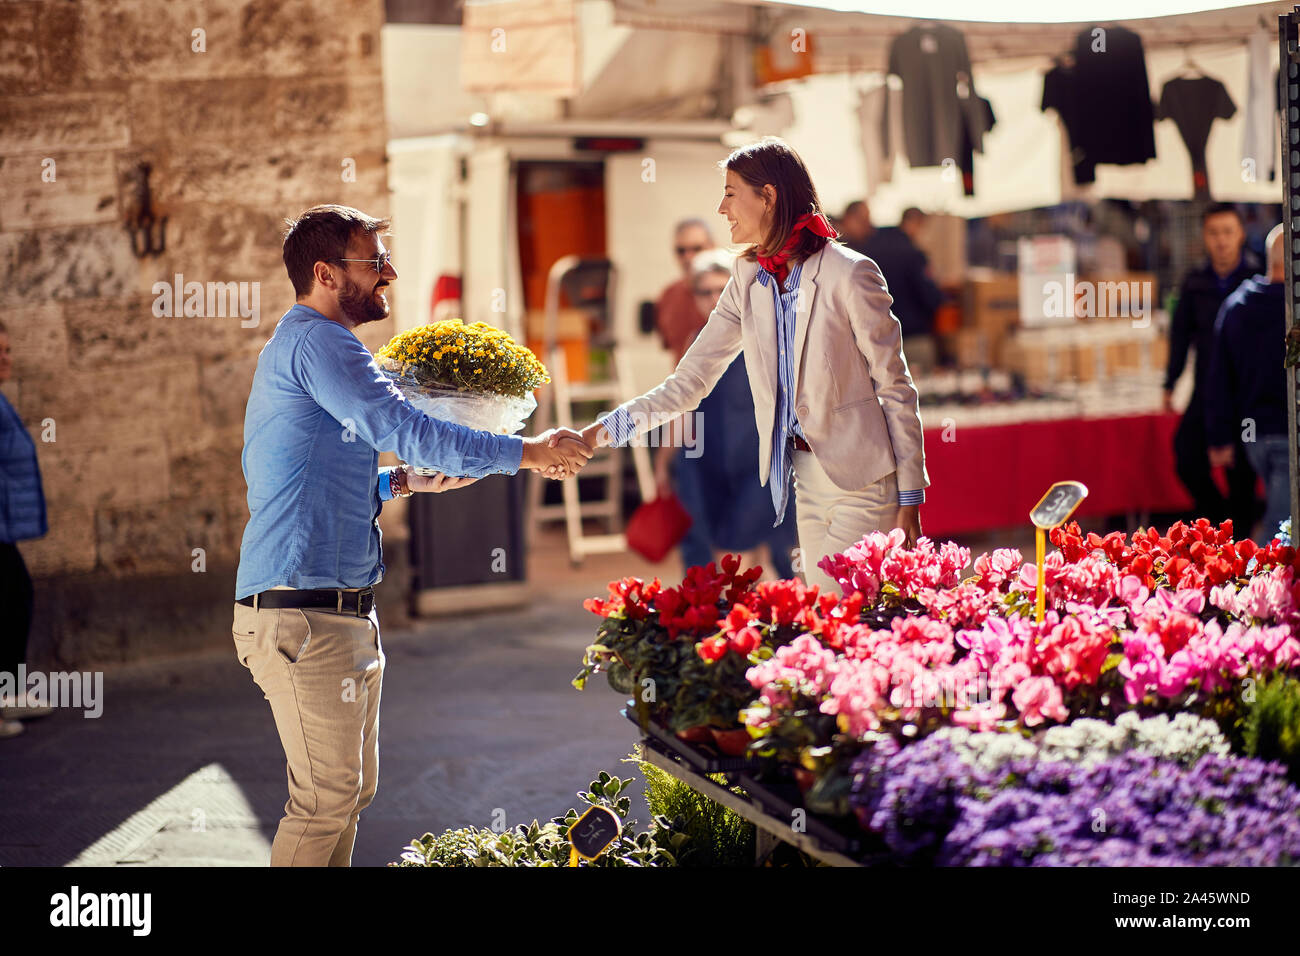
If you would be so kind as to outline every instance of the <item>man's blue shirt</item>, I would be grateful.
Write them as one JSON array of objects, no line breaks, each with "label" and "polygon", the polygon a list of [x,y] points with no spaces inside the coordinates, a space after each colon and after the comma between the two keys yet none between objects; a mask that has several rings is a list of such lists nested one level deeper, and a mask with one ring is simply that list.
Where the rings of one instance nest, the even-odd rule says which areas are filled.
[{"label": "man's blue shirt", "polygon": [[235,597],[239,599],[280,585],[304,589],[365,587],[378,582],[383,572],[378,515],[389,494],[388,469],[378,468],[378,452],[393,451],[411,465],[434,469],[451,476],[477,477],[518,472],[524,446],[521,437],[494,435],[429,417],[406,402],[352,331],[300,303],[284,314],[259,357],[246,410],[242,461],[250,517],[243,536]]}]

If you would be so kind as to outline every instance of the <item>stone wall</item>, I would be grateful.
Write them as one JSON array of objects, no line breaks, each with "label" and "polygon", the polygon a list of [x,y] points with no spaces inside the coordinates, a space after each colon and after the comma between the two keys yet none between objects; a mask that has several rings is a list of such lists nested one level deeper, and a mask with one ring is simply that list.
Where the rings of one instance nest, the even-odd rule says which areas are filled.
[{"label": "stone wall", "polygon": [[[379,44],[384,0],[6,0],[0,4],[0,314],[10,330],[15,377],[3,388],[37,441],[49,508],[50,534],[20,546],[37,581],[37,614],[28,658],[67,666],[183,651],[228,641],[234,571],[247,512],[240,460],[244,406],[259,350],[294,297],[279,255],[283,219],[319,201],[343,202],[376,214],[389,214]],[[180,274],[185,282],[258,283],[259,316],[156,317],[154,286]],[[137,260],[123,224],[136,207],[135,168],[150,162],[155,211],[168,217],[165,253]],[[386,601],[393,612],[403,611],[405,536],[400,505],[385,508]],[[364,341],[374,349],[392,333],[391,320],[369,329]],[[194,571],[197,549],[202,548],[206,570]]]}]

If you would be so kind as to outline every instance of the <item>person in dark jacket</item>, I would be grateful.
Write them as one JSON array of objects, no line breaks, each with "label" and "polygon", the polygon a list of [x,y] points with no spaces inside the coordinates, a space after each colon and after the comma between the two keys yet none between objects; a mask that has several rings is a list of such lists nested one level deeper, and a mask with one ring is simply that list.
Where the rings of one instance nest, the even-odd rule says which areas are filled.
[{"label": "person in dark jacket", "polygon": [[875,229],[862,244],[859,250],[879,266],[893,300],[891,311],[902,325],[903,351],[909,362],[923,367],[933,364],[935,349],[933,334],[934,316],[944,296],[931,276],[927,256],[916,244],[925,223],[927,215],[915,206],[903,211],[899,226]]},{"label": "person in dark jacket", "polygon": [[[24,560],[16,545],[17,541],[41,537],[49,531],[35,446],[20,417],[4,395],[0,393],[0,600],[7,624],[0,632],[0,673],[11,673],[13,684],[18,685],[19,665],[24,664],[33,610],[33,584]],[[29,701],[24,689],[19,687],[16,699],[0,701],[0,738],[12,737],[24,729],[18,718],[45,716],[52,708],[40,702]],[[8,331],[0,322],[0,384],[9,379],[12,368]]]},{"label": "person in dark jacket", "polygon": [[1213,349],[1215,320],[1225,299],[1245,280],[1258,272],[1259,264],[1251,252],[1244,249],[1245,233],[1239,212],[1231,204],[1213,204],[1203,214],[1203,238],[1208,260],[1185,275],[1171,321],[1168,362],[1164,385],[1166,410],[1172,410],[1171,394],[1186,365],[1189,348],[1195,350],[1193,393],[1173,439],[1177,473],[1193,499],[1196,517],[1205,517],[1216,523],[1231,518],[1238,533],[1245,536],[1254,523],[1256,512],[1255,489],[1256,475],[1240,448],[1227,472],[1229,494],[1226,499],[1212,480],[1207,441],[1205,395]]},{"label": "person in dark jacket", "polygon": [[[1290,513],[1290,481],[1285,354],[1285,239],[1283,225],[1277,225],[1267,237],[1268,273],[1247,279],[1226,299],[1215,322],[1214,341],[1206,394],[1207,427],[1210,465],[1232,465],[1239,444],[1266,487],[1266,511],[1255,542],[1266,545],[1277,533],[1279,526]],[[1250,529],[1242,527],[1236,537],[1244,537]]]}]

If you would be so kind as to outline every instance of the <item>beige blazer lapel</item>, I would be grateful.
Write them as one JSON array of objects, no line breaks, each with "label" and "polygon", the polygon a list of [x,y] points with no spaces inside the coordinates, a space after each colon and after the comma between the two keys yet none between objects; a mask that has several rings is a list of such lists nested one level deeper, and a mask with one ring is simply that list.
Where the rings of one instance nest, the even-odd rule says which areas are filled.
[{"label": "beige blazer lapel", "polygon": [[749,284],[748,297],[750,312],[753,317],[754,330],[763,366],[762,371],[774,395],[777,378],[776,355],[774,347],[776,339],[776,316],[773,290],[770,286],[764,286],[756,271]]},{"label": "beige blazer lapel", "polygon": [[795,391],[791,400],[798,396],[804,362],[803,357],[807,339],[808,326],[812,312],[817,289],[816,280],[825,251],[824,247],[805,261],[801,271],[799,288],[795,303],[796,311],[796,322],[794,340],[794,355]]}]

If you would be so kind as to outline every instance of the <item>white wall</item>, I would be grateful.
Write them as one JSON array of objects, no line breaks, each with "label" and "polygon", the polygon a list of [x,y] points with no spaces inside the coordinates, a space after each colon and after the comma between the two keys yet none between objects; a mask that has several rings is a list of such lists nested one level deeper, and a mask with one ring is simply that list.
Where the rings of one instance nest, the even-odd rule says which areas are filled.
[{"label": "white wall", "polygon": [[[607,243],[609,254],[621,272],[618,299],[620,337],[630,336],[636,327],[636,304],[646,299],[656,299],[664,287],[681,275],[673,251],[672,227],[679,219],[699,216],[713,227],[715,242],[727,241],[726,220],[715,211],[722,198],[723,172],[715,166],[729,151],[719,144],[656,140],[648,142],[644,153],[613,155],[606,162]],[[654,181],[642,181],[643,159],[654,159]]]},{"label": "white wall", "polygon": [[485,110],[487,101],[483,96],[464,92],[460,83],[460,28],[456,26],[390,24],[381,27],[381,50],[384,87],[384,107],[391,139],[418,136],[464,126],[472,113]]},{"label": "white wall", "polygon": [[447,136],[389,143],[389,184],[392,195],[393,235],[388,243],[394,254],[394,264],[399,277],[394,286],[394,315],[398,332],[428,322],[432,289],[439,274],[460,274],[460,219],[458,206],[460,141],[458,137]]}]

